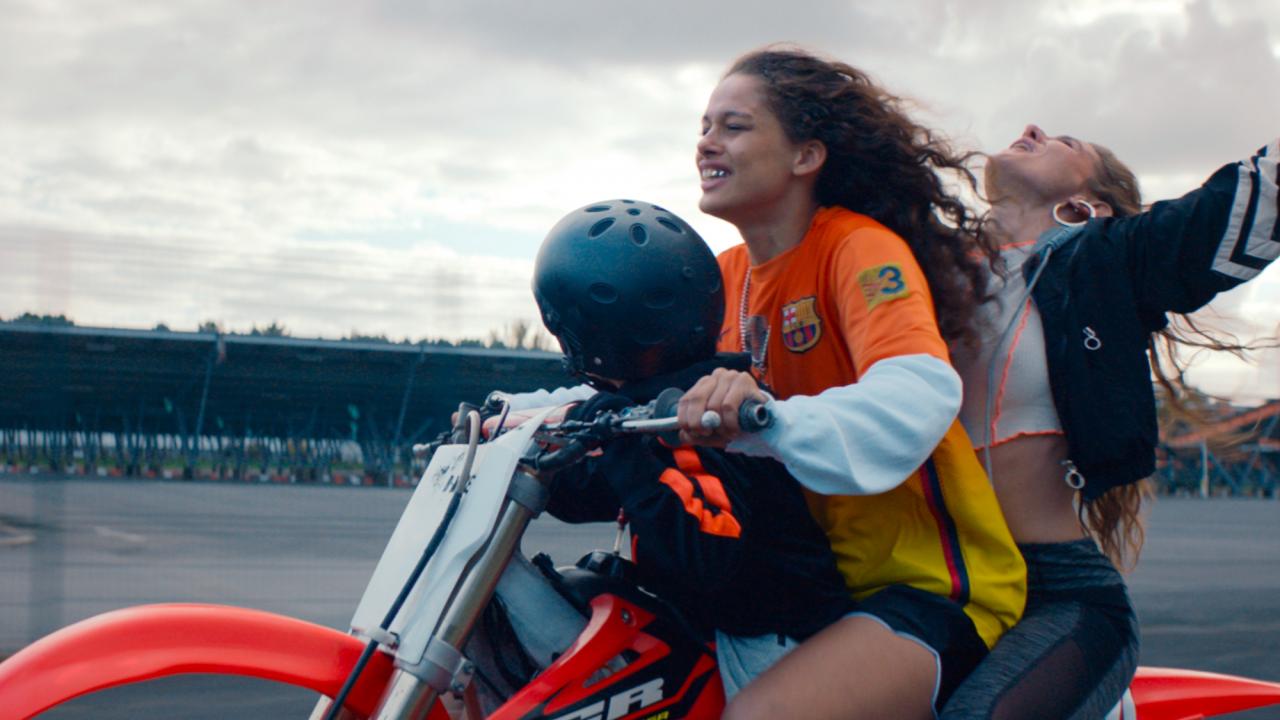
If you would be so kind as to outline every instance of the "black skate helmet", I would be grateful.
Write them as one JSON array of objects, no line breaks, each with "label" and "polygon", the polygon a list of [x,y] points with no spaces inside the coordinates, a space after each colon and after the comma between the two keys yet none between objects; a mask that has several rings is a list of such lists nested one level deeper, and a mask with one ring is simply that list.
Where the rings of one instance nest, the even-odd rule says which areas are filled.
[{"label": "black skate helmet", "polygon": [[564,216],[547,235],[536,258],[532,288],[546,328],[558,339],[570,371],[579,377],[590,375],[621,380],[634,380],[676,370],[713,355],[724,312],[724,291],[717,261],[701,237],[682,219],[658,206],[631,200],[611,200],[588,205]]}]

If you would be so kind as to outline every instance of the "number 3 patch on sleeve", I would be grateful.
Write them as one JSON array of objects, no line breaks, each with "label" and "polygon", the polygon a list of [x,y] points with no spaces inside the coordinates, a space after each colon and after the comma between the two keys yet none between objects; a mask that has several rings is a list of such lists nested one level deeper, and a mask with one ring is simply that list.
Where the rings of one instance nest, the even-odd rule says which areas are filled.
[{"label": "number 3 patch on sleeve", "polygon": [[905,297],[910,294],[900,266],[896,263],[888,263],[863,270],[858,273],[857,280],[870,310],[885,302]]}]

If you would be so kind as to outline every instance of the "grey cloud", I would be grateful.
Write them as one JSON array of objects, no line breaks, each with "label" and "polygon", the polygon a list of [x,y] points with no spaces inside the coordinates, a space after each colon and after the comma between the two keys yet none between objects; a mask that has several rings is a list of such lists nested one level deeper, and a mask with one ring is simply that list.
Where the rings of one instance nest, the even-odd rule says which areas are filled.
[{"label": "grey cloud", "polygon": [[436,168],[442,181],[447,182],[460,182],[470,184],[480,184],[501,180],[503,173],[499,169],[479,165],[473,162],[467,162],[464,158],[456,157],[452,159],[440,162]]},{"label": "grey cloud", "polygon": [[[1255,19],[1219,20],[1203,0],[1187,7],[1185,30],[1156,27],[1135,15],[1114,15],[1082,27],[1064,27],[1034,31],[1021,51],[991,58],[974,72],[1007,80],[1003,85],[989,87],[984,94],[993,100],[981,123],[986,140],[1001,148],[1014,138],[1025,122],[1036,121],[1054,133],[1069,133],[1107,144],[1141,173],[1208,172],[1221,163],[1240,158],[1276,134],[1275,118],[1280,116],[1280,60],[1273,55],[1267,29]],[[1001,72],[992,65],[1002,61],[1007,69]]]},{"label": "grey cloud", "polygon": [[242,136],[228,142],[221,156],[220,167],[224,172],[242,182],[277,184],[284,182],[297,171],[297,160],[286,153],[268,146],[256,138],[248,136]]},{"label": "grey cloud", "polygon": [[396,337],[476,337],[517,317],[536,318],[528,283],[531,262],[463,257],[421,246],[391,251],[335,242],[327,253],[291,244],[268,244],[229,253],[214,238],[192,237],[165,239],[77,232],[29,226],[0,225],[0,256],[18,279],[0,299],[0,318],[31,310],[69,313],[79,323],[145,328],[162,321],[177,329],[191,329],[206,318],[220,320],[228,329],[243,331],[276,319],[300,335],[339,337],[352,330]]},{"label": "grey cloud", "polygon": [[[1016,114],[1052,113],[1102,131],[1134,125],[1119,108],[1079,112],[1081,104],[1115,105],[1081,97],[1127,98],[1148,89],[1156,105],[1185,113],[1226,94],[1243,67],[1264,76],[1246,80],[1258,84],[1276,70],[1270,42],[1257,19],[1267,8],[1260,1],[1250,16],[1233,4],[1237,18],[1223,26],[1204,2],[1191,8],[1191,29],[1183,39],[1168,31],[1153,38],[1136,16],[1112,15],[1088,28],[1047,27],[1041,4],[1005,2],[793,3],[784,6],[761,0],[725,6],[667,0],[638,8],[601,2],[391,2],[356,4],[333,1],[308,4],[306,13],[284,3],[138,4],[146,11],[98,13],[87,18],[71,10],[42,24],[18,23],[1,35],[18,61],[0,75],[9,87],[30,88],[8,99],[22,115],[45,122],[74,122],[78,117],[125,117],[144,123],[183,122],[197,128],[267,124],[300,134],[389,133],[430,143],[430,132],[521,138],[524,124],[544,133],[555,116],[580,110],[560,102],[585,91],[587,101],[624,102],[630,89],[609,72],[628,67],[654,72],[694,62],[720,69],[737,53],[770,41],[790,39],[835,53],[889,80],[905,78],[928,99],[954,93],[976,103],[1003,96],[1007,110]],[[80,28],[74,52],[45,48],[56,21]],[[1168,88],[1173,81],[1184,84],[1183,102]],[[1240,60],[1241,51],[1255,55],[1256,62]]]},{"label": "grey cloud", "polygon": [[162,219],[168,222],[182,221],[191,222],[202,222],[219,217],[221,208],[193,200],[180,199],[149,194],[145,192],[126,196],[114,196],[83,200],[84,207],[95,210],[106,216],[128,217],[131,223],[146,224]]},{"label": "grey cloud", "polygon": [[[1189,28],[1185,35],[1163,34],[1151,43],[1129,43],[1117,59],[1117,73],[1107,91],[1125,99],[1124,108],[1114,101],[1101,107],[1090,131],[1098,137],[1113,136],[1115,143],[1142,160],[1143,170],[1158,172],[1198,166],[1206,173],[1221,163],[1243,157],[1276,135],[1280,106],[1280,61],[1271,51],[1266,29],[1249,20],[1226,25],[1211,16],[1206,2],[1194,4],[1189,14]],[[1223,157],[1220,149],[1203,141],[1208,137],[1234,141],[1231,156]],[[1137,124],[1124,115],[1136,107],[1153,120]]]},{"label": "grey cloud", "polygon": [[570,68],[634,64],[648,67],[700,63],[722,65],[741,52],[770,42],[791,41],[827,46],[851,43],[881,48],[894,42],[898,28],[892,19],[877,18],[873,11],[889,3],[834,3],[809,0],[781,4],[767,0],[744,0],[729,6],[717,3],[690,3],[677,0],[656,0],[642,5],[586,0],[523,3],[498,0],[462,0],[425,4],[411,0],[394,0],[377,4],[376,15],[389,26],[407,34],[429,38],[445,34],[507,61],[543,62]]},{"label": "grey cloud", "polygon": [[[1179,20],[1113,12],[1085,27],[1054,19],[1073,4],[942,0],[847,2],[745,0],[732,6],[667,0],[636,6],[605,2],[345,2],[285,3],[213,0],[85,4],[7,0],[0,30],[0,189],[0,257],[9,258],[20,220],[55,226],[75,236],[72,293],[110,317],[117,298],[139,315],[176,305],[236,322],[271,320],[341,334],[354,327],[400,335],[395,323],[429,332],[483,333],[465,324],[527,304],[527,277],[511,266],[492,278],[458,258],[409,254],[341,242],[303,246],[288,238],[310,230],[328,237],[430,226],[435,218],[518,229],[536,239],[582,191],[640,195],[687,211],[687,219],[719,236],[733,233],[693,211],[697,189],[691,159],[701,103],[715,77],[735,55],[766,42],[792,40],[847,60],[923,104],[940,125],[990,149],[1006,145],[1028,120],[1109,144],[1140,173],[1167,178],[1201,174],[1243,155],[1277,132],[1280,26],[1274,0],[1197,3]],[[457,272],[424,265],[454,263]]]},{"label": "grey cloud", "polygon": [[[454,132],[483,132],[490,116],[508,133],[539,103],[562,108],[555,99],[584,79],[609,87],[608,70],[629,67],[648,70],[701,62],[720,67],[741,51],[773,40],[792,39],[819,46],[850,43],[863,48],[886,48],[901,35],[892,15],[876,18],[861,5],[834,6],[813,1],[783,6],[761,0],[738,4],[731,13],[709,4],[651,3],[642,9],[576,0],[572,2],[309,3],[304,11],[284,3],[143,3],[85,17],[70,7],[0,32],[18,62],[0,73],[7,86],[27,89],[10,98],[10,113],[33,121],[74,124],[86,118],[151,123],[181,122],[195,127],[273,123],[304,133],[382,130],[401,134],[432,127]],[[624,82],[608,88],[616,102],[628,91]],[[51,36],[66,42],[63,48],[48,46]]]}]

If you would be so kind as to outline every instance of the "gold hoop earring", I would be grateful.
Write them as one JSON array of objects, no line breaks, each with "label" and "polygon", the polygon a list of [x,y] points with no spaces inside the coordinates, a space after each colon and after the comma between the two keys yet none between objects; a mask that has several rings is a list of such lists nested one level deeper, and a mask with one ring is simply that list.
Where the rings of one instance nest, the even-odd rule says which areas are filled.
[{"label": "gold hoop earring", "polygon": [[1065,201],[1057,204],[1053,207],[1052,214],[1054,220],[1063,226],[1070,227],[1077,227],[1085,224],[1091,219],[1096,218],[1096,209],[1091,203],[1084,201],[1080,201],[1088,210],[1089,219],[1073,222],[1062,219],[1059,214],[1060,211],[1064,206],[1069,207],[1075,204],[1071,201]]}]

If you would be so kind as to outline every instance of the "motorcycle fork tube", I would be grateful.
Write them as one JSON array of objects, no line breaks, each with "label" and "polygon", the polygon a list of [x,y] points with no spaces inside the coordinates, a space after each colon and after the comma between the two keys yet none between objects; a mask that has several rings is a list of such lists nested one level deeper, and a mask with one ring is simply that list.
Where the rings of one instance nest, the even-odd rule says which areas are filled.
[{"label": "motorcycle fork tube", "polygon": [[[451,601],[433,637],[460,651],[471,633],[486,604],[493,594],[502,573],[513,554],[517,549],[533,513],[528,507],[508,500],[488,544],[463,581],[459,590]],[[400,665],[397,659],[397,667],[393,673],[384,696],[370,720],[414,720],[425,717],[439,693],[436,688]]]},{"label": "motorcycle fork tube", "polygon": [[[322,697],[318,700],[308,720],[322,720],[326,715],[332,703],[332,699],[328,697]],[[339,712],[337,716],[337,720],[359,720],[360,716],[348,708],[344,706]]]}]

